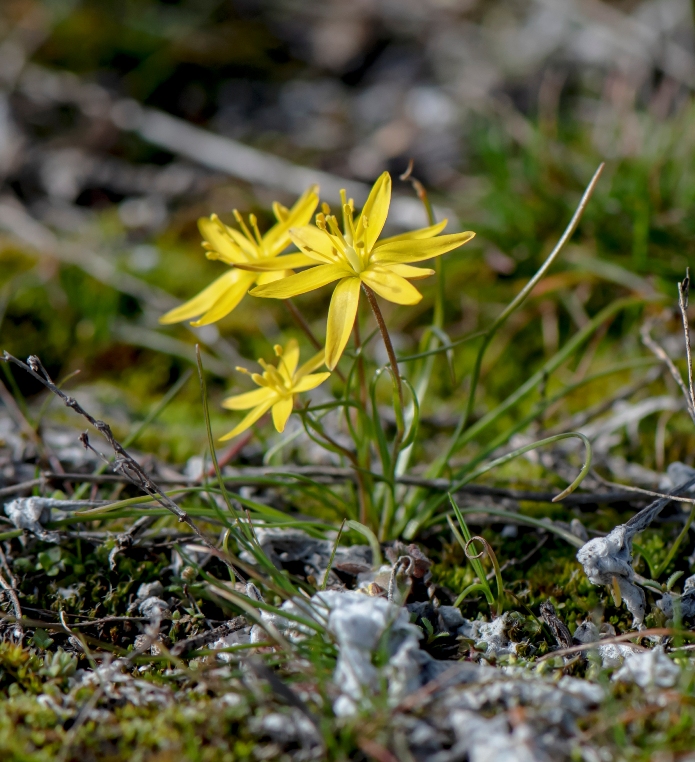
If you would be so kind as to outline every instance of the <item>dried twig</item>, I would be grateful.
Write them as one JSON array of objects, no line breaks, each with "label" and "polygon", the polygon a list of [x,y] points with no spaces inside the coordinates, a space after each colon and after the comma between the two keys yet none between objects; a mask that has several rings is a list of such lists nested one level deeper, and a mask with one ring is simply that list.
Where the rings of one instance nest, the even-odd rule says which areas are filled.
[{"label": "dried twig", "polygon": [[688,386],[690,406],[695,411],[695,393],[693,383],[693,368],[691,350],[691,343],[689,323],[687,314],[689,291],[689,267],[686,270],[686,276],[682,282],[678,284],[679,300],[679,306],[681,313],[684,335],[687,361],[688,377]]},{"label": "dried twig", "polygon": [[115,544],[109,555],[109,565],[112,572],[116,567],[116,556],[121,552],[131,547],[134,543],[137,535],[147,529],[156,521],[156,517],[152,516],[144,516],[139,519],[127,530],[117,536]]},{"label": "dried twig", "polygon": [[[225,484],[230,487],[251,486],[259,487],[270,486],[268,481],[274,478],[301,476],[309,477],[321,483],[332,484],[355,479],[355,474],[352,468],[287,464],[282,466],[250,467],[235,469],[233,474],[224,474]],[[456,493],[478,496],[489,496],[536,502],[551,502],[555,494],[548,492],[525,491],[482,485],[465,485]],[[605,493],[574,493],[563,500],[567,504],[588,504],[630,501],[636,488],[616,484],[617,490]],[[86,475],[73,473],[59,474],[51,472],[43,472],[42,480],[85,481],[99,484],[118,483],[131,483],[130,479],[119,474]],[[446,479],[429,479],[408,474],[396,478],[396,482],[408,486],[422,487],[438,491],[451,491],[452,482]],[[0,490],[0,497],[29,489],[42,483],[41,478],[17,484]],[[198,483],[199,479],[181,475],[179,479],[171,477],[159,480],[160,484],[189,486]],[[380,474],[371,473],[372,478],[379,480]],[[682,502],[692,502],[688,497]]]},{"label": "dried twig", "polygon": [[695,424],[695,406],[689,389],[684,382],[682,377],[678,369],[662,347],[653,339],[650,332],[653,325],[653,321],[648,321],[643,324],[640,333],[643,344],[653,352],[666,366],[681,390],[686,401],[686,405],[690,416]]},{"label": "dried twig", "polygon": [[552,633],[558,645],[562,648],[569,648],[573,646],[572,636],[569,630],[565,624],[557,615],[554,606],[548,601],[544,601],[540,607],[540,613],[541,617]]},{"label": "dried twig", "polygon": [[14,611],[16,622],[15,620],[14,636],[17,642],[21,642],[24,634],[23,629],[20,623],[22,619],[22,612],[16,590],[18,584],[8,564],[3,551],[0,548],[0,564],[8,576],[7,580],[1,571],[0,574],[0,585],[3,589],[5,594],[9,599],[12,605]]},{"label": "dried twig", "polygon": [[622,489],[628,492],[659,498],[668,498],[670,501],[686,503],[695,505],[695,498],[689,498],[676,495],[648,490],[638,487],[625,485],[609,481],[600,476],[599,474],[592,470],[591,476],[604,485],[610,487],[614,487]]},{"label": "dried twig", "polygon": [[250,625],[246,618],[239,616],[211,630],[203,632],[180,641],[174,644],[169,652],[174,656],[180,656],[189,652],[197,650],[217,640],[240,630]]},{"label": "dried twig", "polygon": [[[594,649],[604,646],[629,641],[636,638],[640,639],[655,636],[664,636],[683,635],[695,636],[695,632],[687,631],[686,632],[670,628],[651,628],[638,631],[625,633],[621,635],[604,639],[586,644],[582,644],[547,653],[538,659],[538,663],[557,657]],[[636,648],[643,648],[643,647],[632,644]]]},{"label": "dried twig", "polygon": [[[108,442],[116,457],[112,467],[128,478],[130,482],[154,499],[163,507],[177,517],[180,522],[185,523],[204,545],[212,550],[217,551],[215,547],[203,534],[185,511],[172,500],[153,482],[140,465],[121,445],[115,438],[108,424],[95,418],[80,406],[76,400],[65,393],[55,385],[38,357],[30,356],[26,364],[5,351],[3,355],[3,361],[13,363],[24,370],[62,400],[64,404],[85,418]],[[98,452],[90,445],[86,432],[80,437],[84,446]],[[234,573],[238,574],[233,566],[223,555],[219,557]]]}]

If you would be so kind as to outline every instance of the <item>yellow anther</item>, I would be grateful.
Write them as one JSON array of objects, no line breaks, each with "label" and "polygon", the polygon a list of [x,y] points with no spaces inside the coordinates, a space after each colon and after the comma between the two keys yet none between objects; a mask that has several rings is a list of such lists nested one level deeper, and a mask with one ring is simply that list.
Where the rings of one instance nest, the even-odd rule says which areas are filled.
[{"label": "yellow anther", "polygon": [[250,213],[249,217],[249,221],[253,231],[257,242],[261,247],[262,243],[262,238],[258,227],[256,215]]},{"label": "yellow anther", "polygon": [[322,213],[318,213],[316,216],[316,224],[318,228],[325,231],[326,229],[326,216]]},{"label": "yellow anther", "polygon": [[277,344],[275,345],[274,346],[274,351],[277,357],[282,357],[283,353],[283,348],[281,345]]},{"label": "yellow anther", "polygon": [[266,387],[270,386],[269,382],[262,376],[256,373],[250,375],[254,383],[260,386]]},{"label": "yellow anther", "polygon": [[206,258],[212,261],[219,260],[220,258],[219,253],[213,250],[207,250],[205,253]]},{"label": "yellow anther", "polygon": [[237,222],[241,228],[243,232],[249,241],[255,243],[254,239],[251,233],[245,223],[241,215],[237,209],[233,209],[233,213]]},{"label": "yellow anther", "polygon": [[322,211],[325,215],[329,215],[331,213],[331,209],[329,205],[325,202],[323,202],[321,206]]},{"label": "yellow anther", "polygon": [[245,368],[240,366],[238,366],[234,369],[238,372],[249,375],[250,372]]}]

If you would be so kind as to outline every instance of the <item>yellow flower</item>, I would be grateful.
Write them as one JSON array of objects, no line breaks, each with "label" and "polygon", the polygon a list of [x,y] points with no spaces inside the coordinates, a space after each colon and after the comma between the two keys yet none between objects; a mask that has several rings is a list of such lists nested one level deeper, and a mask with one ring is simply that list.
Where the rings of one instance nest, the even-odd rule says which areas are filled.
[{"label": "yellow flower", "polygon": [[[320,352],[298,369],[299,349],[296,340],[291,339],[284,349],[278,345],[273,348],[279,359],[278,367],[268,364],[262,359],[257,360],[263,369],[263,374],[250,374],[252,379],[260,388],[249,392],[230,397],[223,401],[222,406],[231,410],[251,410],[241,422],[230,432],[220,439],[222,441],[229,440],[247,429],[272,408],[273,423],[278,432],[283,432],[287,421],[292,411],[295,395],[316,388],[332,374],[328,372],[312,373],[324,363],[324,353]],[[249,374],[245,368],[237,368],[238,371]]]},{"label": "yellow flower", "polygon": [[317,215],[316,226],[294,227],[289,232],[292,240],[304,254],[277,258],[266,263],[241,263],[238,267],[249,271],[268,272],[276,269],[302,267],[298,257],[305,256],[311,259],[312,268],[268,284],[260,284],[250,292],[254,296],[284,299],[308,292],[339,280],[332,296],[328,316],[325,356],[326,365],[332,370],[338,362],[346,345],[356,317],[361,285],[367,286],[384,298],[397,304],[410,305],[420,302],[422,295],[408,280],[424,278],[435,273],[430,269],[413,267],[410,263],[422,261],[441,255],[464,244],[475,235],[471,232],[438,236],[446,224],[446,220],[436,225],[389,238],[378,240],[387,218],[391,194],[391,178],[386,171],[376,181],[359,217],[355,220],[352,199],[348,202],[342,192],[343,232],[339,227],[337,219],[324,204],[324,212]]},{"label": "yellow flower", "polygon": [[[236,209],[234,213],[242,232],[226,226],[214,214],[209,218],[201,218],[197,224],[204,239],[203,246],[207,250],[206,257],[212,260],[219,259],[231,266],[258,261],[264,262],[277,257],[291,243],[289,228],[305,225],[309,222],[318,203],[318,186],[312,186],[298,200],[290,210],[275,202],[272,208],[278,221],[264,236],[260,236],[255,215],[249,215],[250,230]],[[281,271],[261,272],[248,272],[233,267],[195,297],[162,316],[159,323],[170,324],[203,315],[191,325],[201,326],[216,322],[231,312],[239,303],[250,287],[256,283],[262,284],[283,278],[287,273]],[[313,264],[313,260],[296,254],[295,260],[304,264]]]}]

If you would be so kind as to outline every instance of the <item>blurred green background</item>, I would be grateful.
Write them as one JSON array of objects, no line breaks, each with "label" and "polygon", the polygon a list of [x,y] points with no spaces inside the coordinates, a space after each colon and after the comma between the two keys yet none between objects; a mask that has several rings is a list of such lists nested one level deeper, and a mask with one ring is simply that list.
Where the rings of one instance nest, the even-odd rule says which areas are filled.
[{"label": "blurred green background", "polygon": [[[217,405],[223,393],[238,386],[234,366],[265,354],[282,336],[301,335],[281,303],[248,299],[227,319],[203,329],[158,326],[157,317],[213,280],[225,266],[204,258],[195,220],[214,211],[230,223],[235,207],[269,225],[272,199],[291,204],[306,175],[286,179],[262,166],[263,157],[275,157],[354,182],[370,183],[386,168],[397,176],[411,160],[439,208],[449,210],[451,228],[476,230],[474,242],[446,257],[446,330],[452,340],[488,325],[531,276],[561,234],[586,184],[601,160],[607,167],[577,233],[550,275],[494,341],[485,361],[477,415],[508,394],[601,308],[623,295],[665,293],[675,302],[675,285],[692,259],[695,222],[693,8],[689,0],[521,2],[510,0],[202,0],[72,1],[4,0],[0,13],[0,346],[20,357],[38,353],[56,379],[81,370],[70,383],[122,432],[142,417],[194,363],[194,342],[200,341],[211,380],[213,427],[220,435],[231,426]],[[201,452],[205,438],[196,379],[190,381],[138,444],[176,462]],[[607,363],[637,356],[643,307],[624,312],[559,374],[565,384]],[[475,345],[456,350],[454,379],[443,364],[423,413],[435,416],[433,432],[447,429],[463,406]],[[387,319],[400,353],[414,351],[431,315],[434,279],[422,283],[426,298],[415,310],[386,306]],[[559,412],[585,407],[632,378],[629,371],[584,391]],[[327,300],[312,295],[296,300],[317,334],[323,336]],[[228,147],[250,146],[262,152],[236,165],[210,136],[220,136]],[[689,443],[681,436],[667,439],[670,456],[688,459]],[[32,403],[39,389],[25,376],[16,375],[17,390]],[[421,213],[406,204],[399,225],[421,225]],[[175,120],[148,131],[142,113],[153,119],[164,111]],[[163,125],[184,136],[175,151]],[[409,184],[395,182],[400,197],[414,199]]]}]

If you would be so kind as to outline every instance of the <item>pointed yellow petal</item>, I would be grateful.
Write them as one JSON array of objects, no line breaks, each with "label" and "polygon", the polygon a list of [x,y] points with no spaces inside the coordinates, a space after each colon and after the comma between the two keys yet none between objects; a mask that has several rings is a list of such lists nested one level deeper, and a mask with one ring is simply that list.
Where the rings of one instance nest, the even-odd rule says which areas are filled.
[{"label": "pointed yellow petal", "polygon": [[319,201],[317,185],[312,185],[297,201],[290,210],[274,204],[274,210],[279,222],[268,231],[263,238],[263,246],[267,255],[277,255],[287,247],[290,242],[288,232],[290,228],[307,225],[310,221]]},{"label": "pointed yellow petal", "polygon": [[293,409],[293,398],[291,395],[280,399],[272,406],[272,414],[273,422],[277,431],[281,433],[284,431],[287,421]]},{"label": "pointed yellow petal", "polygon": [[337,261],[337,252],[333,241],[328,233],[314,226],[294,227],[289,232],[293,243],[305,254],[316,261],[331,264]]},{"label": "pointed yellow petal", "polygon": [[228,234],[246,254],[246,261],[252,261],[261,256],[261,252],[256,241],[248,239],[245,234],[229,226],[225,226],[225,229]]},{"label": "pointed yellow petal", "polygon": [[294,377],[297,380],[319,368],[325,363],[325,350],[322,350],[300,367]]},{"label": "pointed yellow petal", "polygon": [[248,413],[242,421],[231,431],[220,439],[219,441],[228,441],[249,428],[267,412],[272,406],[277,398],[276,396],[259,405]]},{"label": "pointed yellow petal", "polygon": [[435,269],[415,267],[405,264],[390,263],[383,265],[376,265],[370,268],[376,272],[388,271],[405,278],[413,280],[423,279],[435,274]]},{"label": "pointed yellow petal", "polygon": [[308,292],[319,288],[343,277],[347,274],[346,268],[336,265],[320,265],[280,281],[257,287],[250,292],[253,296],[284,299]]},{"label": "pointed yellow petal", "polygon": [[391,179],[388,172],[384,172],[377,180],[371,190],[357,223],[355,234],[357,240],[363,240],[367,252],[371,251],[385,225],[389,209],[391,194]]},{"label": "pointed yellow petal", "polygon": [[275,282],[289,277],[294,274],[294,270],[282,270],[278,271],[264,272],[258,274],[256,281],[257,286],[263,285]]},{"label": "pointed yellow petal", "polygon": [[270,388],[260,388],[251,391],[226,398],[221,404],[224,408],[231,410],[246,410],[264,403],[270,397],[275,394]]},{"label": "pointed yellow petal", "polygon": [[287,217],[290,227],[297,227],[307,225],[311,219],[319,201],[318,192],[319,194],[319,186],[315,183],[306,190],[289,211]]},{"label": "pointed yellow petal", "polygon": [[281,358],[279,358],[278,369],[285,379],[289,382],[293,376],[297,368],[299,357],[299,346],[296,339],[290,339],[285,347]]},{"label": "pointed yellow petal", "polygon": [[328,314],[325,359],[326,366],[331,370],[335,368],[345,348],[354,325],[358,304],[361,284],[358,277],[347,277],[340,281],[334,291],[331,301]]},{"label": "pointed yellow petal", "polygon": [[235,269],[231,271],[237,274],[237,280],[228,287],[200,319],[191,323],[195,327],[211,324],[221,319],[227,315],[237,306],[249,289],[254,283],[257,277],[255,274],[243,272]]},{"label": "pointed yellow petal", "polygon": [[293,393],[299,393],[308,391],[315,388],[325,381],[332,374],[329,372],[325,372],[323,373],[307,375],[298,381],[293,388]]},{"label": "pointed yellow petal", "polygon": [[235,270],[228,270],[195,297],[160,317],[159,322],[163,324],[171,324],[196,317],[209,310],[228,289],[232,288],[238,280],[240,273]]},{"label": "pointed yellow petal", "polygon": [[272,203],[273,212],[278,222],[282,222],[286,220],[290,210],[279,202],[276,201]]},{"label": "pointed yellow petal", "polygon": [[402,277],[391,272],[377,271],[369,269],[360,274],[361,279],[379,295],[392,302],[403,305],[412,305],[417,303],[423,298],[418,290]]},{"label": "pointed yellow petal", "polygon": [[371,255],[370,262],[382,264],[391,263],[409,263],[423,261],[441,255],[466,243],[474,237],[475,233],[468,231],[461,233],[444,235],[429,239],[421,239],[403,240],[385,244],[376,248]]},{"label": "pointed yellow petal", "polygon": [[213,251],[215,251],[220,259],[228,264],[234,264],[247,261],[248,257],[248,253],[241,247],[228,235],[227,229],[215,214],[208,218],[199,218],[198,225],[201,235]]},{"label": "pointed yellow petal", "polygon": [[388,243],[404,240],[421,239],[426,239],[431,238],[439,234],[446,226],[449,220],[445,219],[440,222],[431,226],[404,233],[394,236],[380,239],[376,244],[376,248]]},{"label": "pointed yellow petal", "polygon": [[264,259],[251,262],[238,263],[237,268],[249,271],[263,272],[294,269],[309,266],[313,266],[317,264],[317,260],[313,259],[302,253],[296,253],[283,256]]}]

